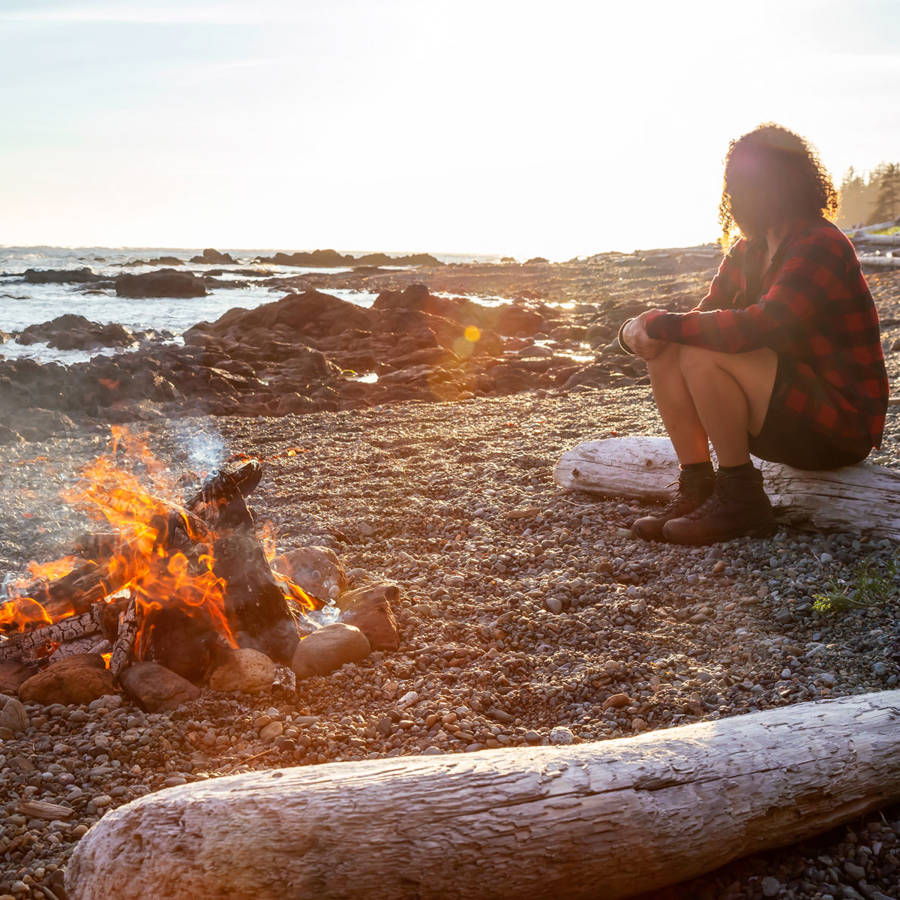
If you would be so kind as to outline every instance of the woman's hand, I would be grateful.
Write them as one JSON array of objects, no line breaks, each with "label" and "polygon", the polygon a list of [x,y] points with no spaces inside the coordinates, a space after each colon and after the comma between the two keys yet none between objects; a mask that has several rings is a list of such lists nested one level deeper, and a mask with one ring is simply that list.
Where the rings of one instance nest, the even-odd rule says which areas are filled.
[{"label": "woman's hand", "polygon": [[628,322],[623,332],[623,336],[628,346],[633,350],[635,354],[648,361],[659,355],[666,346],[666,342],[648,337],[646,330],[646,321],[654,314],[666,311],[663,310],[649,310]]}]

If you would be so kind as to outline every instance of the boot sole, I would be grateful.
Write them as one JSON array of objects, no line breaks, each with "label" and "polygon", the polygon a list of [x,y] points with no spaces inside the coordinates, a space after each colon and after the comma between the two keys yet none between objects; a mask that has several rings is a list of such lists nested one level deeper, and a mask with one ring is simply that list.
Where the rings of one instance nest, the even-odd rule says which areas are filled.
[{"label": "boot sole", "polygon": [[681,545],[700,546],[723,542],[741,537],[762,538],[771,536],[777,529],[777,523],[772,522],[753,526],[749,528],[742,528],[712,536],[686,536],[679,538],[674,538],[667,535],[665,530],[666,526],[663,527],[663,539],[668,543]]},{"label": "boot sole", "polygon": [[662,532],[665,523],[661,524],[658,529],[650,529],[651,533],[644,533],[637,525],[637,521],[629,528],[633,536],[638,538],[647,542],[665,542]]}]

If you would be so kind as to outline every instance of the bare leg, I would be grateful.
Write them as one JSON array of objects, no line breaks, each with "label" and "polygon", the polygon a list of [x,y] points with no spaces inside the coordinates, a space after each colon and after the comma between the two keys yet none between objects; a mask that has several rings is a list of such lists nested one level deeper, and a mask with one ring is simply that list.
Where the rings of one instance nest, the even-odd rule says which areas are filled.
[{"label": "bare leg", "polygon": [[680,464],[685,465],[708,461],[710,457],[708,437],[683,374],[680,359],[683,350],[688,349],[683,345],[670,343],[661,354],[648,362],[648,367],[655,400],[666,430],[671,440]]},{"label": "bare leg", "polygon": [[777,356],[774,351],[765,348],[745,353],[731,354],[684,346],[678,357],[682,375],[703,430],[709,437],[716,451],[720,465],[728,467],[741,465],[750,461],[748,446],[748,433],[757,434],[762,427],[768,408],[777,369]]}]

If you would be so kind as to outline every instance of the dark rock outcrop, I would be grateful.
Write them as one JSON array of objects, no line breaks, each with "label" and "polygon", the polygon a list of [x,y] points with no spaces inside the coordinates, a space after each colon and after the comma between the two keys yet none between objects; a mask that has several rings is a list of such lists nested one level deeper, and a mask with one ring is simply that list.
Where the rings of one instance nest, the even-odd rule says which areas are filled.
[{"label": "dark rock outcrop", "polygon": [[172,256],[161,256],[147,260],[133,260],[123,264],[124,267],[135,267],[149,265],[166,266],[183,265],[185,260]]},{"label": "dark rock outcrop", "polygon": [[207,264],[235,264],[235,260],[230,254],[221,252],[211,248],[203,249],[202,255],[196,255],[190,259],[190,263]]},{"label": "dark rock outcrop", "polygon": [[[42,431],[68,431],[72,417],[91,417],[120,422],[181,413],[260,416],[355,408],[407,400],[454,400],[478,394],[501,395],[539,387],[560,387],[580,368],[541,345],[558,323],[549,308],[528,300],[487,307],[466,298],[433,296],[423,284],[411,284],[403,291],[383,292],[369,309],[318,291],[292,294],[250,310],[235,307],[213,322],[201,322],[184,333],[184,347],[144,339],[139,349],[66,367],[24,359],[0,360],[0,413],[19,423],[4,440],[33,439],[25,412],[42,409]],[[345,369],[366,377],[349,378]]]},{"label": "dark rock outcrop", "polygon": [[36,284],[88,283],[102,280],[102,276],[96,274],[89,268],[82,268],[70,270],[39,270],[28,268],[22,276],[27,283]]},{"label": "dark rock outcrop", "polygon": [[17,338],[18,343],[26,345],[45,341],[50,347],[63,350],[86,350],[98,347],[118,347],[127,346],[135,342],[135,336],[130,330],[116,323],[102,324],[90,321],[84,316],[73,314],[65,314],[48,322],[28,326]]},{"label": "dark rock outcrop", "polygon": [[136,298],[145,297],[194,297],[205,296],[207,292],[203,282],[192,274],[187,272],[177,272],[172,269],[161,269],[156,271],[137,275],[121,275],[115,280],[116,295]]},{"label": "dark rock outcrop", "polygon": [[443,265],[437,258],[428,253],[412,254],[396,257],[391,257],[383,253],[370,253],[358,257],[348,254],[342,254],[332,249],[318,250],[310,252],[303,251],[291,253],[278,252],[270,257],[258,257],[254,262],[286,266],[321,267],[368,266],[439,266]]}]

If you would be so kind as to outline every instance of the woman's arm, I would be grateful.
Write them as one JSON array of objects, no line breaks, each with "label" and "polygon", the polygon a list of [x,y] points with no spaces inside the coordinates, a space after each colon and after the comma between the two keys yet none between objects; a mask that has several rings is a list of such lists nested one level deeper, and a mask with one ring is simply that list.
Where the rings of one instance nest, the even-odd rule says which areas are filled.
[{"label": "woman's arm", "polygon": [[[730,353],[743,352],[765,347],[777,350],[783,349],[818,316],[841,314],[841,306],[837,301],[848,294],[848,251],[853,252],[846,239],[838,230],[817,230],[792,246],[771,287],[757,303],[742,309],[697,310],[686,313],[653,313],[645,324],[650,338],[687,344]],[[856,331],[860,325],[847,312],[844,327]],[[853,312],[859,316],[858,306]]]}]

